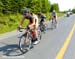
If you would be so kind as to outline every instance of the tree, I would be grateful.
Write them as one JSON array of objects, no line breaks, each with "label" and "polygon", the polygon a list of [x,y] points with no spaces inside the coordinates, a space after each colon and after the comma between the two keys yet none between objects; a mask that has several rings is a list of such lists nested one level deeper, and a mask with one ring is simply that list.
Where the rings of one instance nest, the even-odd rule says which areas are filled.
[{"label": "tree", "polygon": [[3,2],[2,4],[1,0],[0,1],[0,13],[2,13],[3,7]]},{"label": "tree", "polygon": [[56,10],[56,12],[59,12],[59,7],[57,3],[55,3],[51,5],[51,12],[54,10]]},{"label": "tree", "polygon": [[42,6],[42,9],[41,7],[42,12],[44,12],[45,13],[50,11],[51,5],[49,1],[47,0],[42,0],[42,4],[41,2]]},{"label": "tree", "polygon": [[19,13],[22,13],[23,11],[23,9],[28,8],[33,12],[36,13],[40,11],[44,13],[46,13],[50,11],[51,7],[50,1],[48,0],[0,0],[0,12],[2,12],[4,14]]},{"label": "tree", "polygon": [[75,9],[72,9],[72,12],[75,13]]}]

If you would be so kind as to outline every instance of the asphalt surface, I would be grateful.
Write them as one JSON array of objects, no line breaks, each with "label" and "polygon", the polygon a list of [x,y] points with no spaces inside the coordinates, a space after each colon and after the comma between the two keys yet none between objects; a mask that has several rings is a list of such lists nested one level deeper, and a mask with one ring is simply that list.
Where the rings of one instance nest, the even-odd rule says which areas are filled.
[{"label": "asphalt surface", "polygon": [[[52,30],[51,27],[51,22],[48,23],[48,28],[45,34],[44,32],[42,35],[42,39],[40,43],[34,46],[34,48],[33,48],[25,54],[22,54],[19,49],[18,46],[19,40],[19,36],[22,34],[19,34],[15,35],[16,33],[15,34],[14,32],[14,36],[6,38],[7,39],[3,38],[5,39],[0,39],[0,59],[56,59],[56,57],[58,53],[62,47],[66,39],[70,33],[70,31],[71,31],[73,26],[75,23],[75,15],[71,15],[70,17],[64,17],[66,16],[61,17],[58,21],[57,28]],[[75,39],[74,41],[75,37],[75,30],[74,28],[74,32],[71,39],[67,49],[66,50],[66,51],[62,58],[60,59],[74,59],[75,57]]]}]

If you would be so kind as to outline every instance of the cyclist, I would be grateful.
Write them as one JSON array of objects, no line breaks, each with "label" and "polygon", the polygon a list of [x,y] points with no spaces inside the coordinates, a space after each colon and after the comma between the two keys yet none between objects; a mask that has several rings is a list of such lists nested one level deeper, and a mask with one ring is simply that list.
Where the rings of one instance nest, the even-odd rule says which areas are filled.
[{"label": "cyclist", "polygon": [[57,15],[54,9],[51,14],[52,22],[52,24],[54,20],[57,24]]},{"label": "cyclist", "polygon": [[33,13],[30,13],[29,9],[25,9],[23,13],[23,17],[20,23],[19,27],[21,28],[23,23],[25,19],[28,19],[29,21],[28,27],[31,29],[32,27],[34,31],[35,32],[31,35],[35,36],[35,39],[32,39],[33,44],[35,44],[39,43],[38,38],[37,30],[38,24],[38,18],[35,14],[34,16]]},{"label": "cyclist", "polygon": [[46,26],[46,16],[44,16],[40,11],[38,14],[38,18],[40,18],[40,24],[44,24],[42,25]]}]

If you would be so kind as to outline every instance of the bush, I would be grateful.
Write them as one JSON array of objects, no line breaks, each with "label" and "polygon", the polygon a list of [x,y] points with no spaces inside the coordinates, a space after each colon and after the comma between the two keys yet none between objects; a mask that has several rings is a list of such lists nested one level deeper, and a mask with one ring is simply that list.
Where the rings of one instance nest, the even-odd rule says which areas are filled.
[{"label": "bush", "polygon": [[75,13],[75,9],[73,9],[72,12]]}]

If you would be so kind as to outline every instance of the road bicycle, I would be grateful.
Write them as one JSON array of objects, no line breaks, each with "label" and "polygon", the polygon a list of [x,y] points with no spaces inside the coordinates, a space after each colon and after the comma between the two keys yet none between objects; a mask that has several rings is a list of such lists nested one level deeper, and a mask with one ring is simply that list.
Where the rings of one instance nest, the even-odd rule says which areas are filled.
[{"label": "road bicycle", "polygon": [[54,19],[52,23],[51,21],[51,29],[56,29],[57,27],[57,21],[56,23]]},{"label": "road bicycle", "polygon": [[[31,34],[35,31],[33,29],[25,28],[26,29],[22,28],[20,28],[25,30],[25,33],[20,36],[19,43],[19,47],[21,52],[24,53],[25,53],[33,47],[32,39],[35,39],[35,37]],[[41,37],[41,32],[42,31],[38,30],[38,38],[39,42],[40,42],[42,35]],[[21,30],[20,32],[22,32]]]}]

